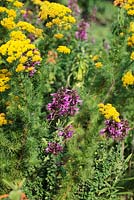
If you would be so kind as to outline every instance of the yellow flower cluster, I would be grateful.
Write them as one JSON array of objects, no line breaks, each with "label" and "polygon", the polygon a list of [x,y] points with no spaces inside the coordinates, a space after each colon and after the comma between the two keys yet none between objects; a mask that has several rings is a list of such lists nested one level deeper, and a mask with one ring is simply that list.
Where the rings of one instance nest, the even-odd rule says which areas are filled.
[{"label": "yellow flower cluster", "polygon": [[74,17],[70,15],[72,11],[67,7],[58,3],[53,3],[46,1],[45,1],[43,2],[42,3],[40,7],[40,11],[39,15],[42,21],[43,20],[49,20],[46,24],[47,27],[50,28],[55,25],[66,30],[71,28],[71,24],[75,23],[76,21]]},{"label": "yellow flower cluster", "polygon": [[95,64],[96,68],[101,68],[103,66],[101,62],[96,62]]},{"label": "yellow flower cluster", "polygon": [[8,9],[5,7],[1,7],[0,5],[0,13],[6,12],[4,13],[6,13],[8,17],[12,17],[15,18],[16,16],[16,11],[12,9]]},{"label": "yellow flower cluster", "polygon": [[20,21],[16,24],[16,28],[17,26],[20,30],[24,30],[30,33],[33,33],[36,37],[37,35],[37,37],[42,35],[43,30],[41,29],[36,28],[31,24],[27,22],[21,21]]},{"label": "yellow flower cluster", "polygon": [[123,78],[122,76],[123,86],[127,87],[125,86],[129,85],[134,85],[134,76],[131,71],[129,71],[125,74],[124,74]]},{"label": "yellow flower cluster", "polygon": [[[15,32],[16,32],[16,34],[15,38],[12,38],[12,32],[11,35],[11,39],[6,43],[1,46],[0,47],[0,52],[3,56],[8,55],[7,62],[11,63],[21,57],[22,54],[29,50],[34,49],[35,49],[35,45],[31,44],[29,39],[25,39],[25,37],[23,33],[19,34],[21,33],[19,31],[14,31],[13,36]],[[18,36],[23,36],[22,38]]]},{"label": "yellow flower cluster", "polygon": [[132,60],[134,60],[134,52],[132,52],[130,58]]},{"label": "yellow flower cluster", "polygon": [[13,6],[18,7],[16,8],[20,8],[23,7],[23,3],[18,1],[14,1],[13,4]]},{"label": "yellow flower cluster", "polygon": [[0,22],[0,24],[4,27],[8,29],[12,29],[15,28],[15,24],[16,25],[14,21],[14,20],[16,17],[16,11],[12,9],[8,9],[5,7],[0,7],[0,13],[6,13],[7,15],[7,17],[3,18]]},{"label": "yellow flower cluster", "polygon": [[90,56],[96,67],[97,68],[101,68],[103,66],[102,62],[98,61],[100,57],[99,55],[93,55],[95,56],[90,55]]},{"label": "yellow flower cluster", "polygon": [[21,8],[24,4],[21,2],[17,0],[5,0],[8,2],[12,3],[12,5],[18,8]]},{"label": "yellow flower cluster", "polygon": [[134,0],[127,0],[125,5],[123,7],[127,12],[127,14],[133,16],[134,14]]},{"label": "yellow flower cluster", "polygon": [[7,120],[5,118],[5,114],[4,113],[0,113],[0,126],[7,124]]},{"label": "yellow flower cluster", "polygon": [[10,88],[10,86],[6,83],[9,82],[11,74],[7,69],[1,69],[0,72],[0,92],[4,92],[5,90]]},{"label": "yellow flower cluster", "polygon": [[40,4],[41,6],[43,2],[40,0],[32,0],[33,3],[40,6]]},{"label": "yellow flower cluster", "polygon": [[130,26],[129,31],[130,32],[134,33],[134,22],[130,22]]},{"label": "yellow flower cluster", "polygon": [[113,105],[108,103],[105,105],[102,103],[101,103],[97,106],[99,107],[99,111],[103,114],[106,119],[111,119],[117,122],[120,122],[119,116],[120,116],[119,112],[117,112],[116,108],[112,106]]},{"label": "yellow flower cluster", "polygon": [[40,54],[38,50],[36,50],[36,48],[34,44],[31,44],[31,41],[28,39],[26,37],[21,31],[13,31],[10,33],[10,37],[11,39],[6,43],[1,46],[0,47],[0,53],[4,56],[8,56],[6,60],[7,60],[8,63],[13,63],[11,62],[18,60],[19,58],[19,63],[16,70],[17,72],[22,71],[25,69],[24,64],[29,61],[32,62],[40,62],[41,60]]},{"label": "yellow flower cluster", "polygon": [[133,45],[134,47],[134,34],[131,35],[133,36],[128,37],[128,41],[127,42],[128,46],[132,47]]},{"label": "yellow flower cluster", "polygon": [[68,54],[70,54],[71,51],[68,47],[64,46],[58,46],[57,51],[61,53]]},{"label": "yellow flower cluster", "polygon": [[64,35],[63,34],[57,33],[58,34],[54,34],[54,36],[56,39],[60,39],[64,37]]},{"label": "yellow flower cluster", "polygon": [[93,62],[94,60],[94,62],[98,60],[100,56],[98,55],[96,55],[92,56],[91,54],[92,60]]},{"label": "yellow flower cluster", "polygon": [[15,28],[15,24],[14,19],[13,17],[9,17],[7,18],[3,18],[5,19],[1,20],[1,25],[6,28],[10,30],[11,29]]}]

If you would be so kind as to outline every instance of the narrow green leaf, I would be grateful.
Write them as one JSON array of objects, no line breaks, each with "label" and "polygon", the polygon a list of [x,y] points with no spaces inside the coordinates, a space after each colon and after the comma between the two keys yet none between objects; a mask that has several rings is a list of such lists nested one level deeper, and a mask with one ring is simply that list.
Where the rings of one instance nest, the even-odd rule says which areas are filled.
[{"label": "narrow green leaf", "polygon": [[103,189],[99,191],[99,195],[100,195],[108,191],[110,189],[108,188],[103,188]]}]

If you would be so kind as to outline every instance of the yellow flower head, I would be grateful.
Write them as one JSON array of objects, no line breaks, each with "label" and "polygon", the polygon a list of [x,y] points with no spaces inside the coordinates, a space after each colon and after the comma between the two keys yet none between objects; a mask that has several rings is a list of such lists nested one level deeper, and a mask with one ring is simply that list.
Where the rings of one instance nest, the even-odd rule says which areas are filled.
[{"label": "yellow flower head", "polygon": [[128,43],[127,41],[129,47],[130,45],[131,47],[134,46],[134,34],[131,35],[133,36],[128,37]]},{"label": "yellow flower head", "polygon": [[134,9],[131,9],[127,11],[127,14],[133,16],[134,14]]},{"label": "yellow flower head", "polygon": [[130,58],[132,60],[134,60],[134,52],[132,52]]},{"label": "yellow flower head", "polygon": [[1,69],[0,72],[0,92],[4,92],[6,90],[10,88],[9,84],[7,84],[10,80],[11,73],[6,69]]},{"label": "yellow flower head", "polygon": [[92,58],[93,61],[97,61],[98,60],[100,56],[98,55],[94,55]]},{"label": "yellow flower head", "polygon": [[21,64],[19,64],[16,69],[16,72],[20,72],[25,70],[25,67]]},{"label": "yellow flower head", "polygon": [[0,113],[0,126],[7,124],[7,121],[5,117],[5,113]]},{"label": "yellow flower head", "polygon": [[26,39],[25,33],[24,35],[22,32],[23,31],[12,31],[10,34],[11,39],[14,40],[22,40],[22,41]]},{"label": "yellow flower head", "polygon": [[15,25],[14,18],[13,17],[9,17],[7,18],[2,18],[4,19],[0,21],[1,25],[6,28],[10,30],[11,29],[15,28],[16,24]]},{"label": "yellow flower head", "polygon": [[14,1],[13,6],[14,6],[18,8],[19,8],[23,7],[23,3],[18,1]]},{"label": "yellow flower head", "polygon": [[54,33],[54,37],[58,39],[60,39],[64,37],[64,35],[59,33],[55,34]]},{"label": "yellow flower head", "polygon": [[117,122],[120,122],[119,116],[120,116],[119,112],[117,112],[116,108],[112,106],[112,104],[107,103],[105,106],[103,103],[99,103],[101,104],[98,104],[99,110],[104,116],[106,119],[111,119]]},{"label": "yellow flower head", "polygon": [[70,54],[71,51],[68,47],[64,46],[59,46],[57,49],[58,52],[66,54]]},{"label": "yellow flower head", "polygon": [[127,87],[125,86],[129,85],[134,85],[134,76],[131,71],[127,71],[129,72],[125,73],[123,77],[122,76],[123,86]]},{"label": "yellow flower head", "polygon": [[134,22],[130,22],[130,26],[129,31],[134,33]]},{"label": "yellow flower head", "polygon": [[98,63],[95,63],[96,68],[101,68],[103,66],[101,62],[96,62]]},{"label": "yellow flower head", "polygon": [[8,15],[8,17],[12,17],[15,18],[16,16],[16,11],[12,9],[7,9],[7,11],[6,11]]}]

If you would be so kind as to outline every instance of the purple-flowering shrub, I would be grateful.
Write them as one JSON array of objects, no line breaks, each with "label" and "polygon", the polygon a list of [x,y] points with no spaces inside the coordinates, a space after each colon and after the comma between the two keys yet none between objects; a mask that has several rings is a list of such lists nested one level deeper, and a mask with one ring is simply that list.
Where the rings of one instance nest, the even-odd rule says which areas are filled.
[{"label": "purple-flowering shrub", "polygon": [[78,25],[78,29],[75,34],[76,38],[82,40],[87,40],[88,38],[87,30],[89,26],[89,22],[88,24],[83,18]]},{"label": "purple-flowering shrub", "polygon": [[54,142],[49,142],[47,148],[46,149],[46,153],[50,153],[56,155],[63,151],[63,147],[58,143]]},{"label": "purple-flowering shrub", "polygon": [[58,132],[59,137],[60,136],[63,136],[65,140],[66,139],[67,139],[72,137],[74,133],[74,129],[72,125],[69,125],[67,126],[63,129]]},{"label": "purple-flowering shrub", "polygon": [[76,0],[68,0],[68,7],[74,12],[74,16],[75,14],[76,16],[80,14],[80,9],[78,3],[78,1]]},{"label": "purple-flowering shrub", "polygon": [[62,88],[58,90],[57,93],[54,93],[50,95],[53,96],[52,102],[50,103],[48,103],[47,108],[50,112],[50,114],[48,116],[48,120],[54,120],[61,117],[66,116],[71,116],[75,115],[78,111],[79,110],[78,105],[80,105],[82,101],[80,99],[79,95],[78,95],[76,90],[73,90],[65,88]]},{"label": "purple-flowering shrub", "polygon": [[100,131],[100,134],[106,134],[107,137],[113,138],[113,139],[118,141],[123,140],[128,133],[128,132],[130,129],[129,125],[127,120],[121,120],[120,122],[116,122],[113,120],[105,120],[105,125],[106,127]]}]

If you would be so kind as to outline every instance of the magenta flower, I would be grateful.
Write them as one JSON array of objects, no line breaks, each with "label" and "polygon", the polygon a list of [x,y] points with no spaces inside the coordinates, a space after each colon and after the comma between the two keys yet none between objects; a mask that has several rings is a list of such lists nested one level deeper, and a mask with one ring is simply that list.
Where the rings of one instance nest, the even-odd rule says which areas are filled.
[{"label": "magenta flower", "polygon": [[47,148],[46,149],[46,153],[51,153],[55,155],[56,155],[63,151],[63,147],[58,143],[54,142],[49,142]]},{"label": "magenta flower", "polygon": [[82,101],[80,99],[79,95],[78,95],[76,90],[73,90],[65,88],[60,88],[57,93],[51,94],[51,96],[53,96],[52,102],[50,103],[48,103],[47,108],[49,110],[50,114],[48,115],[48,119],[50,120],[54,120],[61,117],[66,116],[71,116],[75,115],[78,111],[79,110],[78,105],[80,105]]},{"label": "magenta flower", "polygon": [[115,140],[119,141],[124,139],[128,133],[128,132],[130,129],[129,125],[127,120],[121,120],[120,122],[116,122],[112,120],[107,120],[106,119],[105,124],[106,127],[100,131],[100,133],[101,135],[106,134],[107,137],[110,137],[114,139]]},{"label": "magenta flower", "polygon": [[64,137],[64,139],[67,139],[72,137],[74,133],[74,129],[72,125],[69,125],[67,126],[63,129],[58,132],[58,135]]},{"label": "magenta flower", "polygon": [[78,26],[78,29],[75,34],[76,38],[82,40],[87,40],[88,38],[87,30],[89,26],[89,23],[85,22],[83,18],[82,21],[81,20]]}]

